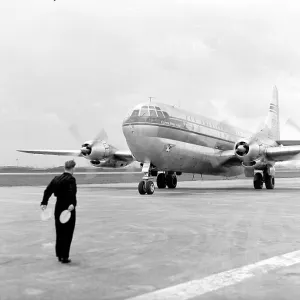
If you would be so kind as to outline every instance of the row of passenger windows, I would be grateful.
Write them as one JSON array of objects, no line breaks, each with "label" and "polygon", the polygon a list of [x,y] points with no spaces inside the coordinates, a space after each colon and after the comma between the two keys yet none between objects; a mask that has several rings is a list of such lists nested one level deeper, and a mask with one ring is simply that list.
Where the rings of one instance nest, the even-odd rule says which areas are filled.
[{"label": "row of passenger windows", "polygon": [[[131,116],[135,117],[139,116],[142,117],[157,117],[164,118],[169,117],[168,113],[167,113],[156,106],[142,106],[140,110],[138,109],[133,111],[131,115]],[[188,116],[186,116],[186,120],[199,124],[203,125],[207,127],[219,130],[226,131],[226,129],[217,125],[211,123],[203,120],[197,121],[194,117]],[[237,136],[242,136],[242,133],[238,131],[234,131],[236,132],[230,132],[228,133],[239,135]]]},{"label": "row of passenger windows", "polygon": [[238,131],[233,131],[218,125],[211,123],[208,121],[201,120],[197,120],[193,117],[189,116],[186,116],[186,120],[199,124],[203,125],[210,128],[216,129],[221,131],[225,131],[229,133],[230,134],[234,134],[238,136],[242,136],[242,133]]}]

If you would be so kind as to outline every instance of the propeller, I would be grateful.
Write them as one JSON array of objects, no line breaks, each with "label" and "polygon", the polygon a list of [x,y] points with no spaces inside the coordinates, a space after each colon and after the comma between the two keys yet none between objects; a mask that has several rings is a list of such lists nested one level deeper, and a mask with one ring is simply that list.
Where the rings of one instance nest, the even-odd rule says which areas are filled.
[{"label": "propeller", "polygon": [[[105,130],[102,128],[93,140],[88,144],[82,146],[80,150],[83,155],[88,155],[92,152],[92,147],[98,142],[103,140],[107,141],[108,140],[108,136]],[[83,139],[76,124],[72,124],[68,128],[71,134],[78,143],[82,144],[83,140]],[[86,171],[85,180],[93,179],[98,175],[90,173],[91,168],[89,163],[89,165],[85,167],[85,173]]]},{"label": "propeller", "polygon": [[236,146],[236,153],[241,156],[243,156],[243,155],[248,153],[249,151],[249,146],[246,142],[242,141],[243,142],[239,142]]},{"label": "propeller", "polygon": [[91,145],[91,147],[97,143],[99,141],[103,140],[107,141],[108,139],[108,137],[106,131],[102,128],[98,134],[96,136],[93,141]]},{"label": "propeller", "polygon": [[[86,155],[89,155],[91,152],[93,146],[98,142],[103,140],[107,141],[108,140],[108,136],[105,130],[102,128],[98,134],[96,136],[91,142],[89,145],[82,146],[81,148],[81,152]],[[81,144],[83,141],[83,139],[79,132],[78,127],[76,124],[71,124],[73,125],[69,126],[69,130],[72,135],[75,139],[79,143]]]}]

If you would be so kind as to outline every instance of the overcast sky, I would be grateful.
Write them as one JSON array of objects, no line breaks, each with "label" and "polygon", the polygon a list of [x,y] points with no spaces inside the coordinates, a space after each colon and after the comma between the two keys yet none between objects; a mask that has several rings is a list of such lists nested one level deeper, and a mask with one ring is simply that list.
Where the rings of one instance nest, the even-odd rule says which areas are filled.
[{"label": "overcast sky", "polygon": [[[94,0],[12,0],[0,2],[0,34],[1,38],[0,57],[0,120],[1,148],[0,165],[15,165],[18,158],[20,165],[47,166],[59,165],[66,159],[53,156],[41,156],[17,153],[15,149],[78,149],[83,142],[94,137],[103,126],[107,130],[110,143],[128,150],[120,124],[130,109],[137,104],[148,100],[149,95],[155,97],[157,101],[176,105],[220,120],[229,118],[232,123],[246,129],[254,129],[266,116],[274,85],[278,86],[282,124],[289,115],[300,124],[300,4],[296,1],[271,1],[155,0],[112,0],[108,1]],[[282,138],[300,138],[300,133],[282,126]],[[72,124],[77,124],[83,141],[76,141],[67,128]],[[82,166],[86,164],[84,159],[78,160]]]}]

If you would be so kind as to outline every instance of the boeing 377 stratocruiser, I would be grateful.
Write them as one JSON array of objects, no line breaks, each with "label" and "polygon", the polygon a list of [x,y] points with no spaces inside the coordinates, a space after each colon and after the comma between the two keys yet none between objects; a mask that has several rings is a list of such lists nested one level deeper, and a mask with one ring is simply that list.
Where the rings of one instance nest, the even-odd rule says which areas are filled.
[{"label": "boeing 377 stratocruiser", "polygon": [[140,194],[154,194],[153,176],[157,176],[157,188],[175,188],[177,184],[177,175],[184,173],[236,176],[244,173],[248,177],[253,177],[254,189],[262,189],[264,183],[267,189],[273,189],[275,185],[275,162],[291,160],[300,153],[300,141],[280,141],[278,95],[277,88],[274,86],[272,99],[264,126],[259,132],[251,133],[220,122],[161,103],[150,103],[137,105],[123,123],[123,132],[129,147],[133,155],[143,166],[144,177],[137,187]]}]

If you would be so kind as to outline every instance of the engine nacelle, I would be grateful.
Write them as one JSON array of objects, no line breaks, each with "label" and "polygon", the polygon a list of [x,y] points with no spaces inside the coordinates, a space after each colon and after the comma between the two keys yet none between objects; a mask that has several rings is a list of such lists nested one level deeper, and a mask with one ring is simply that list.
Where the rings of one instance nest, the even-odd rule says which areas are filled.
[{"label": "engine nacelle", "polygon": [[249,143],[249,141],[245,140],[240,140],[235,144],[234,149],[236,156],[249,166],[251,165],[255,165],[255,161],[262,155],[262,150],[260,146],[260,145],[255,142],[253,143]]},{"label": "engine nacelle", "polygon": [[98,162],[99,161],[106,158],[110,155],[111,150],[109,145],[105,142],[101,141],[101,142],[94,144],[96,145],[91,146],[91,143],[87,142],[82,145],[81,151],[83,156],[88,159],[92,161]]}]

